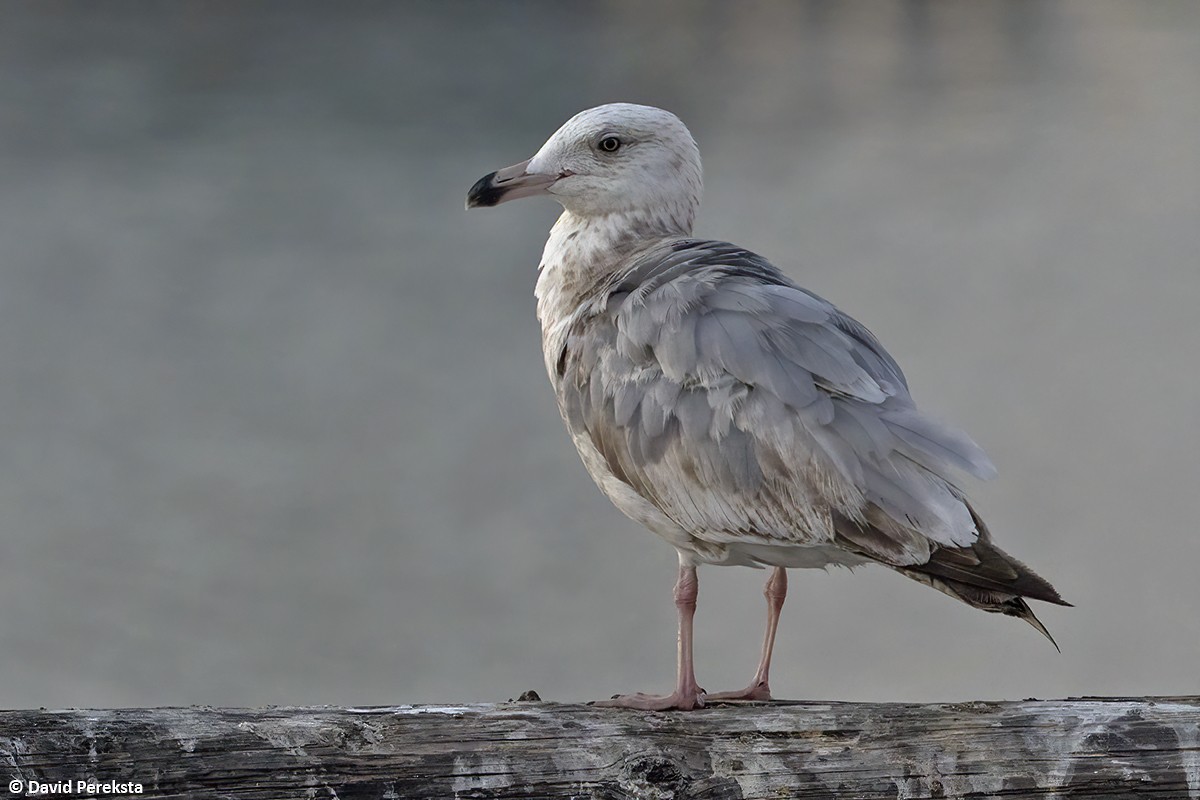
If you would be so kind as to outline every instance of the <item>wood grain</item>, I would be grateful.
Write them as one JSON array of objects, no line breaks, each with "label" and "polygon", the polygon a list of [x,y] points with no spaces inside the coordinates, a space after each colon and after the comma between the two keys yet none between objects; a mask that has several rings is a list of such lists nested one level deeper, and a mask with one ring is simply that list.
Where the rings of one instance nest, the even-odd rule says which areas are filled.
[{"label": "wood grain", "polygon": [[291,797],[356,799],[377,798],[752,798],[1115,797],[1200,798],[1200,697],[1112,698],[918,705],[815,702],[727,705],[683,713],[651,713],[521,701],[497,705],[232,709],[182,708],[0,712],[0,762],[8,768],[4,779],[50,783],[85,779],[142,783],[143,793],[101,796],[188,797],[278,800]]}]

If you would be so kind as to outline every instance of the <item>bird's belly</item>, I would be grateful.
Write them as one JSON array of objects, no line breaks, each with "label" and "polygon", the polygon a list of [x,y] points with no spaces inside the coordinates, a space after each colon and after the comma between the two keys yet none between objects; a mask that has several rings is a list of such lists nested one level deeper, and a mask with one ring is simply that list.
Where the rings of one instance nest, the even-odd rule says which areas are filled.
[{"label": "bird's belly", "polygon": [[802,568],[825,569],[831,566],[852,567],[870,563],[869,559],[835,545],[825,544],[799,545],[782,545],[732,542],[726,545],[727,560],[718,563],[727,565],[774,566],[789,568]]},{"label": "bird's belly", "polygon": [[616,477],[609,468],[606,461],[586,435],[577,435],[573,431],[572,435],[582,460],[592,478],[614,505],[628,517],[665,539],[681,551],[692,551],[696,549],[694,538],[660,509],[640,495],[630,486]]},{"label": "bird's belly", "polygon": [[815,542],[808,544],[793,542],[774,544],[757,537],[749,541],[721,541],[722,536],[704,537],[694,536],[613,474],[603,457],[586,435],[574,435],[574,439],[582,460],[593,479],[614,505],[631,519],[641,524],[673,545],[683,557],[695,564],[736,565],[755,567],[776,566],[791,568],[826,568],[830,566],[856,566],[869,563],[868,559],[831,544]]}]

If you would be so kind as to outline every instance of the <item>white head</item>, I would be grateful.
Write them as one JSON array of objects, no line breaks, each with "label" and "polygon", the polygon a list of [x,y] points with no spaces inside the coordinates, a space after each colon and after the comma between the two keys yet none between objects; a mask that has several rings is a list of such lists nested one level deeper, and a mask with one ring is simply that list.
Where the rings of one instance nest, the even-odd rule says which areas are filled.
[{"label": "white head", "polygon": [[531,159],[485,176],[473,186],[468,195],[467,207],[492,206],[511,199],[542,194],[553,196],[571,214],[582,217],[624,214],[652,218],[669,232],[689,234],[703,189],[699,151],[689,131],[675,115],[658,108],[617,102],[586,110],[569,119]]}]

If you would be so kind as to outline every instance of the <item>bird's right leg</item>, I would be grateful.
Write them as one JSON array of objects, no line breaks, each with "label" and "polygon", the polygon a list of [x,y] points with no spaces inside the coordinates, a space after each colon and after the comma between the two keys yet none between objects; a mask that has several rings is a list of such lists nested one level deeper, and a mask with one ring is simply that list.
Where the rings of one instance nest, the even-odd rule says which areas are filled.
[{"label": "bird's right leg", "polygon": [[756,700],[761,701],[772,700],[769,684],[769,669],[778,622],[787,592],[787,584],[786,569],[775,566],[765,586],[764,591],[768,607],[767,627],[760,662],[755,675],[751,682],[745,689],[738,691],[724,692],[708,695],[707,699],[712,701],[731,700]]},{"label": "bird's right leg", "polygon": [[666,710],[671,709],[688,710],[703,706],[705,701],[705,691],[697,685],[694,674],[692,632],[698,589],[698,580],[696,568],[693,564],[685,563],[682,556],[677,581],[674,588],[674,599],[678,614],[677,669],[677,684],[674,692],[668,695],[651,695],[639,693],[615,696],[609,700],[594,702],[595,706],[633,708],[645,710]]}]

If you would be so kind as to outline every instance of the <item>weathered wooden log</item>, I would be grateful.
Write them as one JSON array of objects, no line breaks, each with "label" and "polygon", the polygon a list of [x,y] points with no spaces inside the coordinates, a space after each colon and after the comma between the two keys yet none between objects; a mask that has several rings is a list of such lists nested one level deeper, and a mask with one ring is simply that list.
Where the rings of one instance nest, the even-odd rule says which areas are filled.
[{"label": "weathered wooden log", "polygon": [[534,702],[495,705],[236,709],[185,708],[0,712],[0,757],[14,796],[238,798],[272,800],[291,797],[356,799],[375,798],[744,798],[1105,797],[1146,796],[1200,800],[1200,697],[1177,697],[937,704],[789,703],[728,705],[684,713],[650,713]]}]

